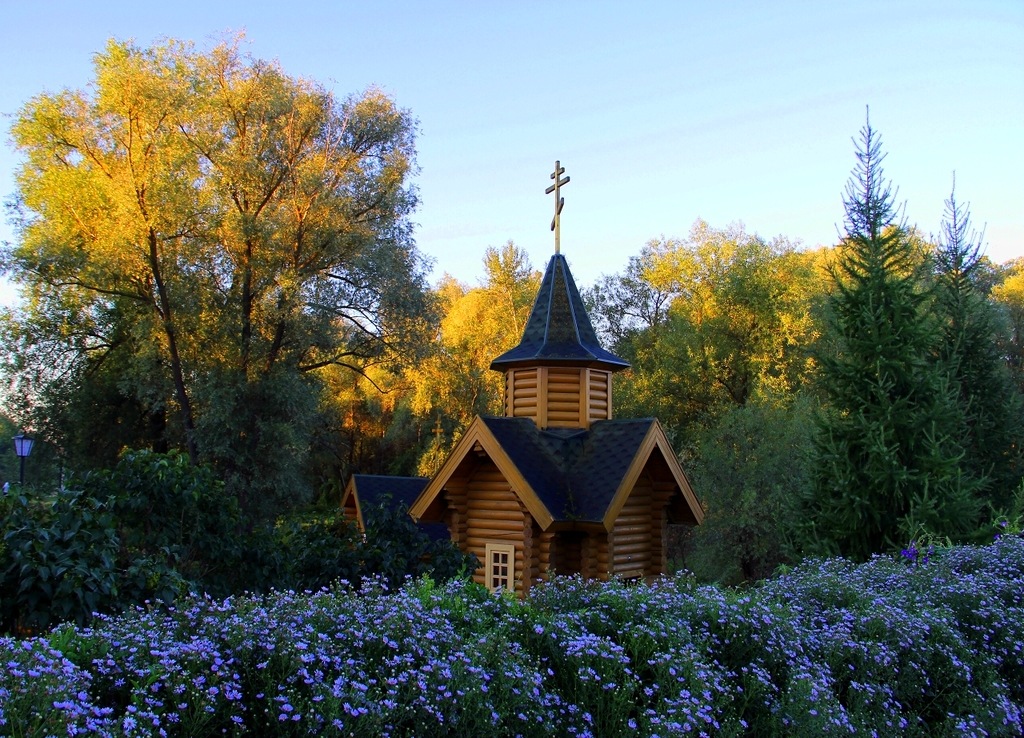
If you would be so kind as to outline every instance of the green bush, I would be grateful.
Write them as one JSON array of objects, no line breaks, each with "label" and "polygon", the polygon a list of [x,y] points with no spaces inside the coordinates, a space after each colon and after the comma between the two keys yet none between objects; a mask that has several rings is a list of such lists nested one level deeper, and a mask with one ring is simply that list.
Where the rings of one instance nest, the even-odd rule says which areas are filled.
[{"label": "green bush", "polygon": [[310,513],[299,513],[279,521],[266,542],[272,547],[269,555],[277,560],[277,572],[261,581],[254,579],[251,589],[261,591],[272,589],[289,589],[299,591],[316,591],[338,580],[358,583],[363,573],[359,550],[361,542],[356,526],[345,519],[340,512],[314,511]]},{"label": "green bush", "polygon": [[476,567],[447,540],[433,541],[402,510],[386,505],[366,512],[372,521],[365,540],[339,510],[301,510],[272,524],[245,530],[238,506],[208,469],[193,466],[183,454],[128,451],[113,469],[94,472],[48,497],[24,495],[2,500],[3,535],[0,541],[0,627],[4,632],[35,633],[61,622],[87,623],[96,612],[111,613],[139,604],[173,603],[189,591],[219,597],[246,591],[263,593],[272,589],[318,590],[340,579],[357,585],[365,579],[379,579],[396,588],[407,577],[428,574],[442,581]]},{"label": "green bush", "polygon": [[60,622],[86,623],[95,612],[113,612],[147,600],[171,602],[190,590],[230,593],[240,555],[238,507],[221,495],[221,488],[206,469],[192,467],[184,456],[141,451],[125,453],[114,469],[93,473],[48,496],[30,492],[4,500],[3,546],[0,552],[0,625],[7,632],[39,631]]},{"label": "green bush", "polygon": [[111,610],[119,600],[117,563],[119,544],[110,503],[87,495],[78,490],[60,490],[51,498],[41,499],[22,494],[4,499],[4,527],[2,557],[0,561],[0,627],[6,632],[38,631],[62,621],[84,623],[94,611]]},{"label": "green bush", "polygon": [[781,565],[793,563],[794,556],[787,539],[798,511],[794,502],[809,485],[808,457],[813,431],[813,404],[808,397],[798,396],[792,403],[763,397],[729,410],[715,424],[696,437],[699,449],[692,471],[695,489],[700,489],[707,514],[703,523],[695,528],[685,564],[702,580],[730,584],[754,581],[767,577]]},{"label": "green bush", "polygon": [[225,597],[234,589],[243,549],[241,514],[236,500],[225,493],[223,485],[207,467],[191,465],[187,456],[178,452],[163,454],[147,450],[124,452],[115,467],[88,475],[80,483],[85,493],[109,504],[121,543],[121,564],[124,569],[155,567],[173,570],[191,589]]},{"label": "green bush", "polygon": [[367,574],[383,578],[392,586],[397,586],[407,577],[429,575],[440,582],[469,573],[477,568],[478,564],[474,556],[462,553],[447,537],[433,541],[420,527],[415,524],[402,506],[393,505],[386,501],[375,508],[363,513],[367,522],[365,544],[362,548],[363,564]]}]

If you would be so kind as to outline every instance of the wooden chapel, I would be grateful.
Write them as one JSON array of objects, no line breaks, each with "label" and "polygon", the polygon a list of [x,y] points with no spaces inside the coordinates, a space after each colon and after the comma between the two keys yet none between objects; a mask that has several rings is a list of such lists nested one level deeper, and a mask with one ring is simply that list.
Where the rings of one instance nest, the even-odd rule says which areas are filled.
[{"label": "wooden chapel", "polygon": [[588,579],[650,578],[667,572],[666,531],[670,523],[699,524],[704,514],[661,424],[656,418],[614,419],[612,413],[612,375],[630,366],[600,345],[559,244],[560,214],[564,202],[559,189],[570,181],[557,161],[548,193],[555,192],[555,252],[549,262],[520,343],[491,362],[491,369],[505,373],[504,417],[476,416],[439,470],[410,505],[409,514],[420,523],[445,523],[455,545],[482,562],[473,578],[493,590],[505,589],[524,596],[532,586],[556,574],[579,574]]}]

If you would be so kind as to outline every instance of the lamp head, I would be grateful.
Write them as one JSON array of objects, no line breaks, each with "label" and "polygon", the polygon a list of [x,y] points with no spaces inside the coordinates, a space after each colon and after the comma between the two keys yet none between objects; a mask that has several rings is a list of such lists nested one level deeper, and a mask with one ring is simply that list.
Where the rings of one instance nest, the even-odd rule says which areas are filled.
[{"label": "lamp head", "polygon": [[30,455],[34,441],[34,439],[26,436],[22,433],[17,434],[13,439],[16,455],[22,458],[27,457]]}]

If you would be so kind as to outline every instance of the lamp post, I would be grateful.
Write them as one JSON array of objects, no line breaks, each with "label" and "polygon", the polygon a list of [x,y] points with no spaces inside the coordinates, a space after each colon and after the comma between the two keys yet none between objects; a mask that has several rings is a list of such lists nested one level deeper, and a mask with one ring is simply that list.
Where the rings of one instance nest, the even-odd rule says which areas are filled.
[{"label": "lamp post", "polygon": [[20,484],[23,488],[24,480],[25,458],[30,455],[34,441],[34,439],[26,436],[22,433],[13,437],[13,441],[16,454],[19,458],[20,462]]}]

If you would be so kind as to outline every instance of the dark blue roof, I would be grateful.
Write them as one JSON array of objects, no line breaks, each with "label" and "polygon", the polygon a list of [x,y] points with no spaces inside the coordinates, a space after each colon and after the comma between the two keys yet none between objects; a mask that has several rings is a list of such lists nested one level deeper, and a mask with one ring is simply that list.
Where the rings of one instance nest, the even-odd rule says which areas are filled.
[{"label": "dark blue roof", "polygon": [[371,506],[378,506],[389,499],[391,507],[398,506],[408,509],[428,483],[429,479],[424,477],[411,477],[376,475],[356,474],[352,476],[355,482],[360,504],[364,509]]},{"label": "dark blue roof", "polygon": [[[374,516],[381,508],[396,509],[406,513],[430,480],[424,477],[409,477],[378,475],[354,474],[353,479],[365,526],[374,525]],[[417,524],[431,540],[442,540],[451,537],[447,528],[443,523],[425,523],[421,522]]]},{"label": "dark blue roof", "polygon": [[603,349],[600,345],[565,259],[561,254],[554,254],[549,263],[519,345],[498,357],[491,363],[490,368],[503,371],[513,366],[528,364],[547,364],[596,365],[615,370],[629,368],[628,362]]},{"label": "dark blue roof", "polygon": [[650,429],[656,421],[652,418],[597,421],[588,430],[569,428],[540,429],[529,418],[480,417],[527,482],[557,521],[601,522]]}]

